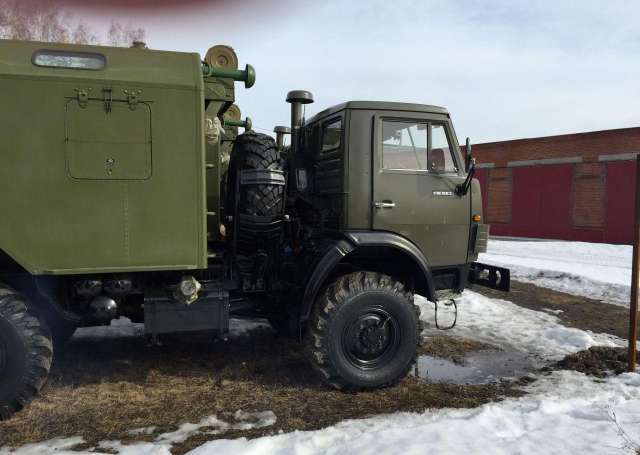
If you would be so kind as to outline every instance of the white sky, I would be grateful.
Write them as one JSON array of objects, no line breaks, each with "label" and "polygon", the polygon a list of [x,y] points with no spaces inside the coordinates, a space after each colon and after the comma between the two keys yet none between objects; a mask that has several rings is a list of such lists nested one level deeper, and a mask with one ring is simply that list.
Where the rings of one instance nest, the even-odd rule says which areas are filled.
[{"label": "white sky", "polygon": [[307,116],[334,104],[353,99],[399,101],[441,105],[450,109],[460,142],[469,135],[475,143],[489,141],[623,127],[639,126],[640,27],[636,26],[640,13],[639,1],[408,1],[309,1],[253,2],[241,0],[229,7],[229,2],[187,6],[171,11],[87,11],[75,5],[74,15],[88,19],[98,30],[113,19],[146,28],[149,48],[205,53],[212,44],[230,44],[238,53],[241,66],[250,62],[257,70],[257,85],[247,90],[237,83],[237,102],[245,115],[251,116],[256,127],[271,130],[275,124],[289,124],[289,107],[284,101],[287,90],[300,89],[312,90],[316,102],[307,107]]}]

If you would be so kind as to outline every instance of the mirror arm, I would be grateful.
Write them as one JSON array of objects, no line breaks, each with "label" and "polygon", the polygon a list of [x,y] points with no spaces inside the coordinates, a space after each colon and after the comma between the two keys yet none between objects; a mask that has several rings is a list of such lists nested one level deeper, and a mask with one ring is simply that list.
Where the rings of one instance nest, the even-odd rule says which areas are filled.
[{"label": "mirror arm", "polygon": [[470,188],[475,172],[476,167],[474,158],[471,158],[470,167],[467,176],[465,180],[462,184],[457,185],[455,191],[458,196],[463,196],[467,194]]}]

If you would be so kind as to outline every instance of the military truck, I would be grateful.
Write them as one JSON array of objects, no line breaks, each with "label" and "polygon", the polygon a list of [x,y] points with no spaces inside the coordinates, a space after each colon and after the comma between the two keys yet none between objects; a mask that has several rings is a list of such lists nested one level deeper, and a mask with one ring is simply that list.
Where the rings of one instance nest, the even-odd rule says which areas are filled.
[{"label": "military truck", "polygon": [[376,388],[393,384],[406,374],[415,358],[422,328],[413,295],[421,295],[437,305],[472,282],[507,290],[509,271],[474,262],[486,247],[489,228],[482,221],[481,195],[468,145],[463,159],[448,110],[436,106],[390,102],[350,101],[324,110],[305,121],[303,107],[314,100],[309,91],[293,90],[286,97],[291,106],[291,126],[275,128],[276,138],[255,132],[234,104],[236,80],[251,88],[256,74],[250,64],[239,70],[237,56],[229,46],[213,46],[203,60],[198,54],[149,50],[142,42],[123,48],[0,40],[0,214],[0,419],[8,418],[37,394],[47,377],[55,350],[61,349],[77,327],[108,324],[120,316],[142,324],[151,341],[171,332],[205,331],[221,337],[228,331],[230,317],[266,317],[280,334],[296,337],[306,345],[309,361],[327,384],[342,389]]}]

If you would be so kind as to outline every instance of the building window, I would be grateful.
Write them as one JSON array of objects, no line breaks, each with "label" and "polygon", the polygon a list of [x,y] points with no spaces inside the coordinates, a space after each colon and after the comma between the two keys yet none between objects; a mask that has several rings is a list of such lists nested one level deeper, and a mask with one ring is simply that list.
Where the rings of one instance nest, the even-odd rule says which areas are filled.
[{"label": "building window", "polygon": [[93,53],[70,52],[54,50],[41,50],[34,53],[32,61],[36,66],[60,68],[95,70],[99,70],[104,69],[106,62],[105,56],[101,54]]},{"label": "building window", "polygon": [[332,120],[324,124],[322,134],[322,145],[321,152],[323,153],[335,150],[339,148],[341,144],[342,130],[342,118],[337,118],[339,119]]},{"label": "building window", "polygon": [[382,168],[392,170],[422,170],[436,173],[457,172],[457,169],[446,131],[445,126],[440,124],[434,124],[424,121],[382,120]]}]

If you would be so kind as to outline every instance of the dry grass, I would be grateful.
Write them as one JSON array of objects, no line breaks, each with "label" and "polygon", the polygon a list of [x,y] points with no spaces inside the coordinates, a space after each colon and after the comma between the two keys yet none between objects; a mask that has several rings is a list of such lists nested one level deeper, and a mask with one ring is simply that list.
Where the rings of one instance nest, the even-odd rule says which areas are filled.
[{"label": "dry grass", "polygon": [[[357,418],[398,411],[421,411],[428,408],[453,407],[472,407],[519,392],[504,384],[475,386],[430,384],[409,376],[397,386],[381,390],[348,394],[326,388],[306,363],[298,343],[276,337],[270,330],[262,329],[245,337],[227,342],[213,342],[193,336],[169,339],[162,347],[148,347],[142,338],[107,339],[74,341],[56,358],[50,379],[40,395],[27,409],[8,421],[0,423],[0,446],[16,446],[58,437],[82,436],[89,445],[104,440],[153,440],[160,432],[173,431],[184,422],[197,422],[205,416],[215,414],[224,419],[237,410],[252,411],[273,410],[278,420],[274,426],[255,430],[227,432],[220,437],[255,437],[280,431],[317,429],[348,418]],[[460,358],[466,351],[481,349],[481,345],[465,341],[453,341],[438,337],[423,352],[434,354],[441,348],[452,358]],[[174,453],[182,453],[215,436],[196,436],[173,448]],[[155,434],[130,436],[128,430],[156,425]]]}]

